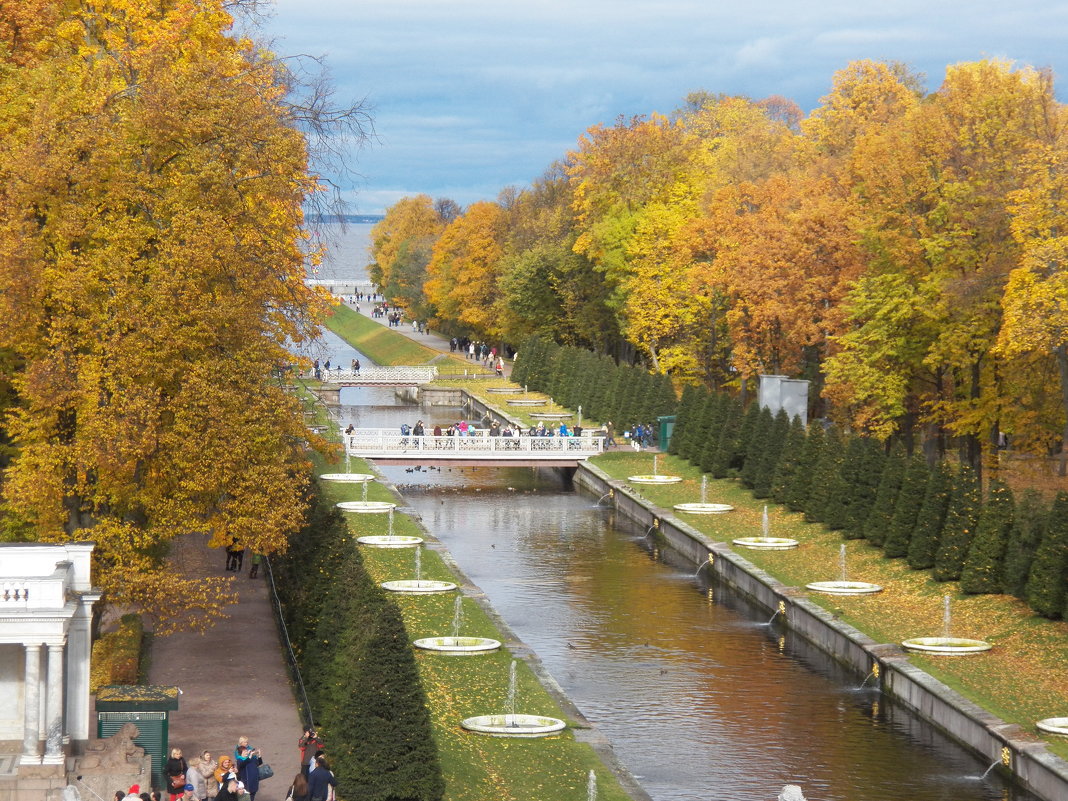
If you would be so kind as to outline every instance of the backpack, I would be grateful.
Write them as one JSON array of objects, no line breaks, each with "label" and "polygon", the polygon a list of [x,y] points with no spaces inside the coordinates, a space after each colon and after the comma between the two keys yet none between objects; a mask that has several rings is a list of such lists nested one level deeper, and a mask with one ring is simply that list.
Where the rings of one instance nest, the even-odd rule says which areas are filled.
[{"label": "backpack", "polygon": [[411,430],[410,426],[407,424],[402,424],[400,429],[402,435],[406,435],[410,434]]}]

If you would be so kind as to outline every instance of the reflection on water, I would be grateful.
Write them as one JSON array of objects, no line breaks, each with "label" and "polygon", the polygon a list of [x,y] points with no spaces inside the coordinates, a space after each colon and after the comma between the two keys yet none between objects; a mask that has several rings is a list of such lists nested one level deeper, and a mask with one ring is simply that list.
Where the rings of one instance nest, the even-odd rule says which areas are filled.
[{"label": "reflection on water", "polygon": [[[444,542],[469,578],[480,586],[517,635],[535,650],[567,693],[611,740],[619,756],[656,800],[772,799],[785,783],[799,783],[810,801],[985,801],[1033,798],[1004,788],[996,777],[978,781],[985,766],[871,690],[798,638],[765,623],[769,613],[704,582],[706,570],[696,579],[693,564],[672,564],[652,553],[642,531],[595,504],[596,499],[565,490],[558,474],[551,470],[474,468],[433,471],[390,466],[381,470],[398,485],[431,532]],[[392,426],[419,416],[431,424],[456,419],[459,409],[397,408],[386,390],[360,390],[344,400],[368,405],[343,407],[342,423]]]}]

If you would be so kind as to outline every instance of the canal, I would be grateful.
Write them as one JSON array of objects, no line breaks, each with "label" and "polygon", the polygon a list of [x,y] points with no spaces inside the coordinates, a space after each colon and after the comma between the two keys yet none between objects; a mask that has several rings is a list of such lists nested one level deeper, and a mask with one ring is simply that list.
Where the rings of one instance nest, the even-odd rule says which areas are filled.
[{"label": "canal", "polygon": [[[382,467],[381,472],[402,491],[407,506],[446,547],[521,640],[534,649],[567,694],[610,740],[620,759],[656,801],[771,800],[785,783],[799,784],[810,801],[1033,801],[1033,795],[1004,785],[996,773],[981,779],[987,766],[887,699],[795,636],[767,621],[768,615],[722,587],[709,585],[704,575],[656,550],[645,532],[565,485],[556,471],[527,468],[449,468]],[[464,415],[460,408],[411,406],[398,401],[390,390],[361,388],[342,390],[341,426],[391,427],[421,419],[429,427],[454,423]],[[328,334],[322,352],[345,363],[358,353]]]}]

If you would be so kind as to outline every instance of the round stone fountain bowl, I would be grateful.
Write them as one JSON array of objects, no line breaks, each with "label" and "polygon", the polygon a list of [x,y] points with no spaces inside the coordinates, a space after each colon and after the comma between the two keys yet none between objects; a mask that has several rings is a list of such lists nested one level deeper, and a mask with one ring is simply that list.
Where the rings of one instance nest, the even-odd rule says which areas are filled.
[{"label": "round stone fountain bowl", "polygon": [[706,503],[684,503],[673,505],[676,511],[694,514],[706,515],[713,514],[722,514],[733,511],[734,507],[726,504]]},{"label": "round stone fountain bowl", "polygon": [[321,480],[336,482],[353,483],[364,483],[374,480],[375,476],[371,474],[359,473],[327,473],[319,476]]},{"label": "round stone fountain bowl", "polygon": [[396,503],[376,501],[344,501],[336,504],[339,509],[347,512],[369,514],[377,514],[388,513],[396,507]]},{"label": "round stone fountain bowl", "polygon": [[733,544],[750,549],[761,550],[785,550],[798,547],[799,543],[797,540],[788,538],[768,537],[748,537],[744,538],[737,538],[732,540]]},{"label": "round stone fountain bowl", "polygon": [[1068,717],[1053,717],[1038,721],[1036,725],[1039,730],[1046,733],[1063,736],[1068,736]]},{"label": "round stone fountain bowl", "polygon": [[518,394],[521,390],[515,387],[490,387],[485,390],[487,393],[498,394]]},{"label": "round stone fountain bowl", "polygon": [[945,655],[950,656],[975,654],[990,650],[993,646],[986,641],[962,638],[940,637],[920,637],[906,640],[901,643],[909,651],[935,655]]},{"label": "round stone fountain bowl", "polygon": [[863,595],[881,592],[883,587],[874,583],[853,581],[821,581],[810,583],[805,585],[807,589],[822,593],[836,595]]},{"label": "round stone fountain bowl", "polygon": [[449,592],[458,588],[456,584],[447,581],[407,579],[382,582],[380,586],[388,591],[403,594],[419,595]]},{"label": "round stone fountain bowl", "polygon": [[543,421],[558,421],[570,419],[573,415],[569,413],[531,412],[529,416],[533,419]]},{"label": "round stone fountain bowl", "polygon": [[627,480],[632,483],[638,484],[657,485],[677,484],[683,480],[681,476],[652,474],[647,475],[635,475],[629,476]]},{"label": "round stone fountain bowl", "polygon": [[415,547],[421,545],[424,541],[422,538],[413,536],[393,535],[378,535],[376,536],[365,536],[356,538],[358,543],[366,546],[382,548],[400,548]]},{"label": "round stone fountain bowl", "polygon": [[513,737],[534,738],[547,736],[563,730],[566,726],[565,722],[556,718],[525,714],[499,714],[470,717],[460,723],[464,729],[478,733],[504,737]]},{"label": "round stone fountain bowl", "polygon": [[541,399],[536,399],[518,398],[516,399],[510,399],[505,402],[510,406],[529,407],[537,407],[546,405],[548,401]]},{"label": "round stone fountain bowl", "polygon": [[413,645],[418,648],[431,651],[453,655],[467,655],[487,653],[497,650],[501,646],[501,642],[493,639],[480,637],[442,636],[414,640]]}]

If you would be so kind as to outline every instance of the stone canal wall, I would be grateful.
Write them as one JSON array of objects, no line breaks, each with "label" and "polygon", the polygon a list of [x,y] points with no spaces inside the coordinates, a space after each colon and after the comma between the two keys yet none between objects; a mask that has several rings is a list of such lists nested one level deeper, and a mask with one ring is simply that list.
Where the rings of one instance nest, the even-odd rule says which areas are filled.
[{"label": "stone canal wall", "polygon": [[809,599],[804,589],[786,586],[733,551],[727,543],[716,543],[666,509],[658,508],[623,481],[614,479],[590,463],[581,463],[573,477],[576,484],[597,497],[608,496],[617,512],[654,532],[659,543],[683,555],[724,583],[777,616],[780,623],[862,678],[874,676],[883,692],[989,763],[999,762],[1021,785],[1046,801],[1068,800],[1068,763],[1050,752],[1043,741],[1017,725],[1007,723],[979,707],[911,663],[899,645],[878,643]]}]

